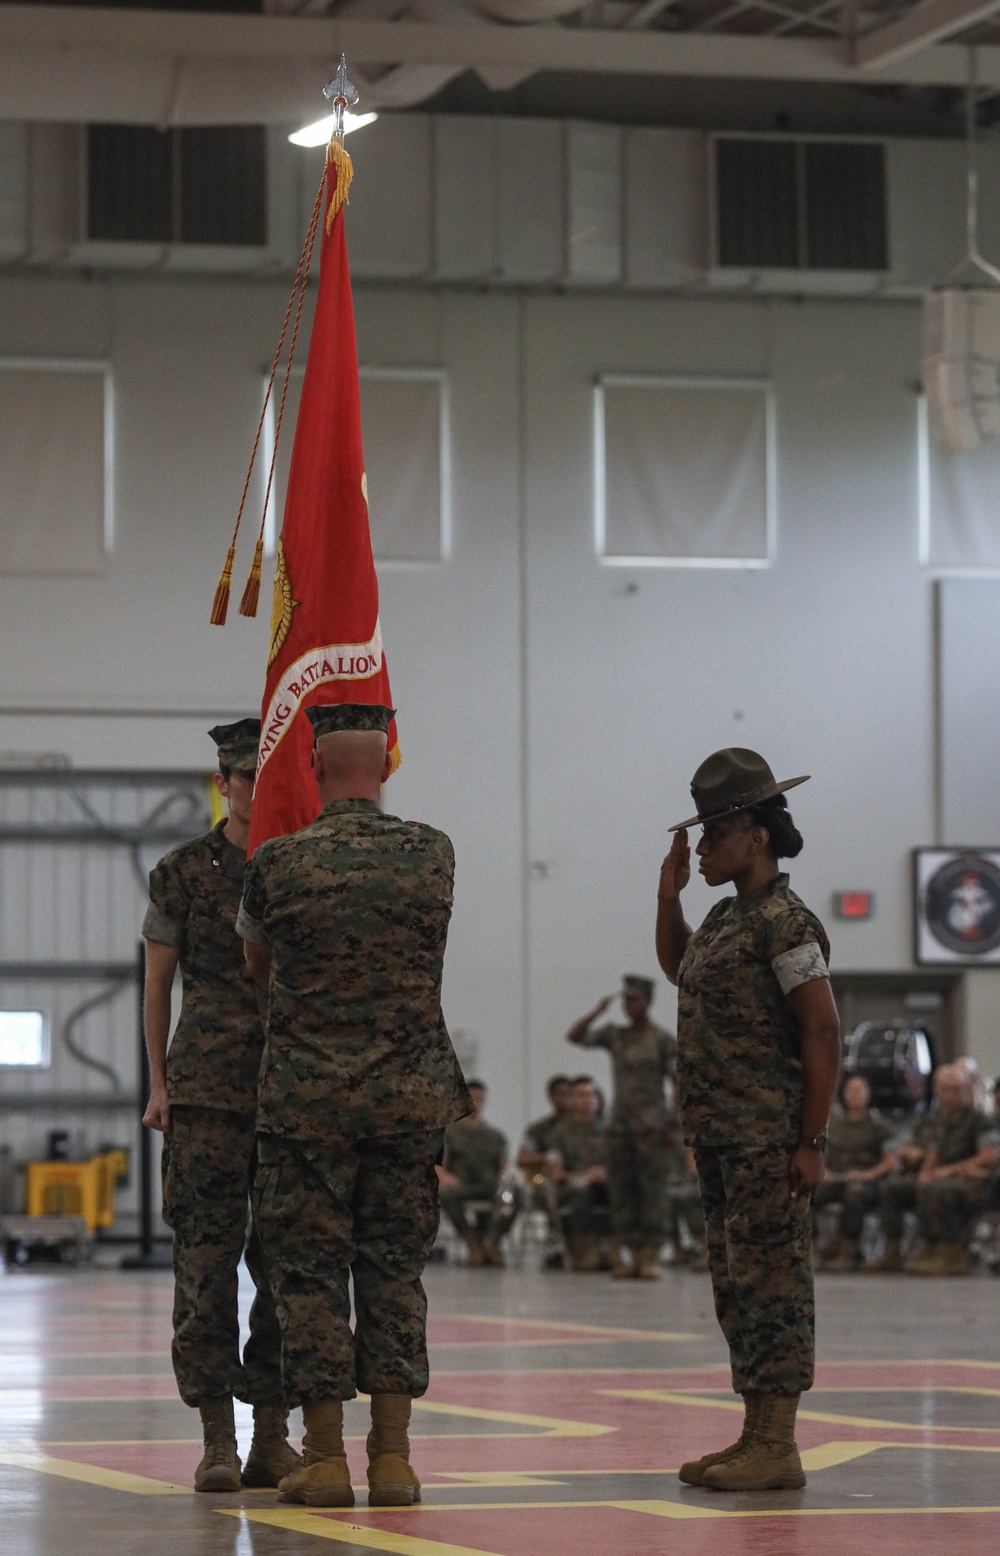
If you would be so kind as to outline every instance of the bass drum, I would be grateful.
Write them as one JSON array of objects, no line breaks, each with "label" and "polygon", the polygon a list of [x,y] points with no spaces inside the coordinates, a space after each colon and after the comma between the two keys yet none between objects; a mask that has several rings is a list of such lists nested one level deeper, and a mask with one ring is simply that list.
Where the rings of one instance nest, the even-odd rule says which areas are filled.
[{"label": "bass drum", "polygon": [[933,1037],[926,1028],[899,1020],[892,1022],[863,1021],[845,1041],[844,1078],[856,1075],[865,1079],[870,1087],[872,1106],[884,1113],[909,1113],[929,1103],[931,1095],[931,1076],[936,1064]]}]

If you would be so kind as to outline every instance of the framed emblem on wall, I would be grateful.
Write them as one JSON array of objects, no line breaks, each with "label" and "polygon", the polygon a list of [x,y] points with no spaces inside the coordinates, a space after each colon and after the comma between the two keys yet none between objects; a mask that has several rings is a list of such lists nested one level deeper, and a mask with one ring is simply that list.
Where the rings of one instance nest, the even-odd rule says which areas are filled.
[{"label": "framed emblem on wall", "polygon": [[914,852],[915,961],[920,965],[1000,966],[1000,847],[978,848],[921,848]]}]

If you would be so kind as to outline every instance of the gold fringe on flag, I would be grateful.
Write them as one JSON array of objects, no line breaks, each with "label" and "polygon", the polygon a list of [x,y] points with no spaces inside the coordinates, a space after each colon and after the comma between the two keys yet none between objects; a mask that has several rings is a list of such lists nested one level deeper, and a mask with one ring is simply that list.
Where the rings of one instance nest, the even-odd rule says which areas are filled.
[{"label": "gold fringe on flag", "polygon": [[228,551],[226,561],[215,594],[211,615],[211,624],[224,625],[226,621],[231,588],[232,575],[235,555],[235,539]]},{"label": "gold fringe on flag", "polygon": [[327,235],[331,232],[336,216],[344,204],[348,202],[348,191],[353,178],[353,167],[351,159],[341,142],[334,138],[329,143],[327,161],[335,165],[337,173],[337,182],[327,211],[325,227]]},{"label": "gold fringe on flag", "polygon": [[261,536],[256,544],[252,566],[246,584],[239,608],[239,613],[247,618],[256,616],[259,600],[262,570],[263,548],[263,539]]},{"label": "gold fringe on flag", "polygon": [[390,753],[390,761],[391,763],[389,776],[392,776],[398,769],[401,763],[401,753],[399,744],[397,740]]}]

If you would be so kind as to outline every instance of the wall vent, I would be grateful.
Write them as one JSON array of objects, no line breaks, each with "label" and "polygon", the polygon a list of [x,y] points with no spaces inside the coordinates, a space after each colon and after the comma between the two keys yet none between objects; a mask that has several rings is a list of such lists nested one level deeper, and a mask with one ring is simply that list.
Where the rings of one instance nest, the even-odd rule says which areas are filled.
[{"label": "wall vent", "polygon": [[722,268],[881,272],[888,269],[885,148],[881,142],[721,135],[714,140],[715,263]]},{"label": "wall vent", "polygon": [[90,124],[87,135],[87,236],[91,240],[261,247],[267,243],[265,130],[259,125],[182,128],[162,131],[142,125]]}]

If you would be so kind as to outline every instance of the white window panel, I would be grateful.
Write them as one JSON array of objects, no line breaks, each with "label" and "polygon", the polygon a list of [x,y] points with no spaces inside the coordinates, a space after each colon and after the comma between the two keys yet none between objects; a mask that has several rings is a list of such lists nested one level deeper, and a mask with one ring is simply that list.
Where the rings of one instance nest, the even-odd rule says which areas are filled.
[{"label": "white window panel", "polygon": [[42,1012],[31,1010],[0,1010],[0,1066],[44,1068],[48,1063],[48,1040],[47,1023]]},{"label": "white window panel", "polygon": [[773,390],[767,381],[751,379],[693,378],[602,374],[594,390],[594,505],[596,554],[605,565],[713,568],[763,568],[773,563],[776,543],[775,416]]},{"label": "white window panel", "polygon": [[[409,566],[435,564],[447,559],[450,551],[450,453],[448,380],[445,372],[427,367],[360,368],[361,410],[373,550],[377,563]],[[266,552],[273,555],[282,516],[304,370],[296,367],[290,381],[265,532]],[[262,479],[265,483],[274,444],[277,409],[281,387],[279,378],[267,409],[262,446]]]},{"label": "white window panel", "polygon": [[939,450],[930,436],[926,396],[917,399],[917,424],[919,555],[921,563],[941,576],[1000,577],[1000,440],[984,443],[969,452],[952,454]]},{"label": "white window panel", "polygon": [[111,372],[108,363],[70,359],[0,358],[0,572],[10,574],[86,575],[103,573],[113,544],[113,402]]}]

